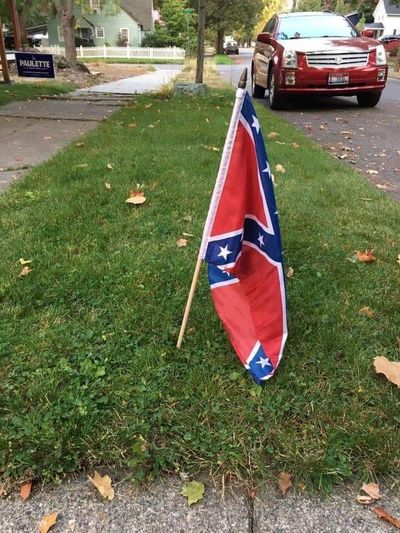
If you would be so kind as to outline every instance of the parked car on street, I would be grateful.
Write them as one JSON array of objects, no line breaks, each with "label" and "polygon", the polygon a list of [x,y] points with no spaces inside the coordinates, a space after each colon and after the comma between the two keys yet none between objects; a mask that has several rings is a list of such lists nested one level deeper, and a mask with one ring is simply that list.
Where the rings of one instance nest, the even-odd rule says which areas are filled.
[{"label": "parked car on street", "polygon": [[398,41],[400,44],[400,35],[389,35],[385,36],[379,37],[379,41],[383,44],[387,44],[395,41],[396,42]]},{"label": "parked car on street", "polygon": [[238,43],[235,41],[228,41],[225,46],[225,52],[228,56],[230,54],[234,54],[238,55],[239,54],[239,50]]},{"label": "parked car on street", "polygon": [[[14,50],[15,48],[15,44],[14,37],[12,33],[7,33],[4,37],[5,46],[7,50]],[[39,39],[32,35],[27,37],[27,45],[31,48],[35,47],[39,47],[41,44],[41,39]]]},{"label": "parked car on street", "polygon": [[353,25],[344,16],[329,12],[296,12],[275,15],[267,23],[262,33],[258,35],[252,62],[252,78],[253,96],[264,97],[267,88],[269,92],[269,102],[272,109],[282,108],[290,97],[295,95],[336,96],[356,96],[360,107],[373,107],[378,103],[386,83],[387,75],[387,65],[385,49],[382,43],[369,37],[360,35]]}]

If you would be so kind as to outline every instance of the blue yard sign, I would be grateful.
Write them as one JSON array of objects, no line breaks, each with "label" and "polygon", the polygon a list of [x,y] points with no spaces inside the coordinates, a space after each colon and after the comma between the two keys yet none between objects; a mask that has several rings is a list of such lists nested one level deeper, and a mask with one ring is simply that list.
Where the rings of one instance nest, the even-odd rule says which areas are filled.
[{"label": "blue yard sign", "polygon": [[50,54],[35,53],[15,52],[15,58],[19,77],[53,78],[55,78],[55,74],[53,56]]}]

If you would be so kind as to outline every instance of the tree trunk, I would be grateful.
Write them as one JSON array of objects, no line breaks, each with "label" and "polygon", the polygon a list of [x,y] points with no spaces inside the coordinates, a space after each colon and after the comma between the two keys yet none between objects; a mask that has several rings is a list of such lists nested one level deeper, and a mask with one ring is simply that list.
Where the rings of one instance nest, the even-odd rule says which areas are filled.
[{"label": "tree trunk", "polygon": [[22,45],[26,45],[28,41],[27,39],[26,26],[26,18],[24,9],[20,7],[17,10],[18,17],[19,21],[19,26],[20,34]]},{"label": "tree trunk", "polygon": [[65,48],[65,58],[72,67],[76,67],[77,61],[77,54],[75,42],[75,17],[73,13],[74,0],[55,0],[56,10],[61,22],[61,27],[63,32]]},{"label": "tree trunk", "polygon": [[204,63],[204,39],[205,35],[206,13],[206,0],[199,0],[199,8],[198,31],[197,56],[196,73],[196,83],[203,83]]},{"label": "tree trunk", "polygon": [[0,61],[2,65],[2,74],[4,82],[4,83],[9,84],[11,83],[8,66],[5,46],[4,42],[4,38],[2,29],[3,25],[1,18],[0,19]]},{"label": "tree trunk", "polygon": [[224,50],[223,51],[224,40],[225,30],[223,29],[218,29],[217,32],[217,46],[216,46],[218,55],[219,54],[223,54]]},{"label": "tree trunk", "polygon": [[396,60],[395,71],[398,72],[400,71],[400,45],[397,52]]}]

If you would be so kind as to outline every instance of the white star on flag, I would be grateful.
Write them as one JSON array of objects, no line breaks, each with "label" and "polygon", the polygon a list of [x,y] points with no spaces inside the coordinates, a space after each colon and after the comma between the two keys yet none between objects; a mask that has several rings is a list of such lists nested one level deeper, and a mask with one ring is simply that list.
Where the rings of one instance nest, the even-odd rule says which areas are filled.
[{"label": "white star on flag", "polygon": [[260,245],[260,247],[263,247],[265,245],[264,240],[264,236],[260,234],[259,235],[258,239],[257,239]]},{"label": "white star on flag", "polygon": [[218,257],[223,257],[225,261],[229,255],[233,252],[228,250],[228,245],[227,245],[224,247],[219,246],[220,248],[220,254],[219,252]]},{"label": "white star on flag", "polygon": [[261,171],[264,173],[268,173],[269,175],[270,171],[270,167],[267,161],[266,164],[266,168],[263,170]]},{"label": "white star on flag", "polygon": [[253,114],[253,120],[252,127],[256,129],[257,134],[258,134],[260,129],[260,125],[258,119]]},{"label": "white star on flag", "polygon": [[260,360],[256,362],[256,364],[260,364],[262,368],[263,368],[269,364],[269,360],[266,358],[260,358]]}]

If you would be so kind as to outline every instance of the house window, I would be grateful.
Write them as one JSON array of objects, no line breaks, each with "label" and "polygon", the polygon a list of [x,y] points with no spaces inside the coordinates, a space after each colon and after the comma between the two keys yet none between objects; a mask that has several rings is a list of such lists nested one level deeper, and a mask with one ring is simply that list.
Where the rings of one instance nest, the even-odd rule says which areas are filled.
[{"label": "house window", "polygon": [[89,2],[90,12],[94,14],[99,13],[101,10],[100,0],[89,0]]},{"label": "house window", "polygon": [[121,28],[120,31],[120,40],[122,45],[130,43],[129,42],[129,29],[127,28]]},{"label": "house window", "polygon": [[61,26],[59,26],[57,27],[58,35],[58,41],[60,42],[64,42],[64,35],[63,30]]},{"label": "house window", "polygon": [[105,31],[104,27],[100,26],[96,26],[95,33],[96,31],[96,38],[100,39],[104,39],[105,37]]}]

